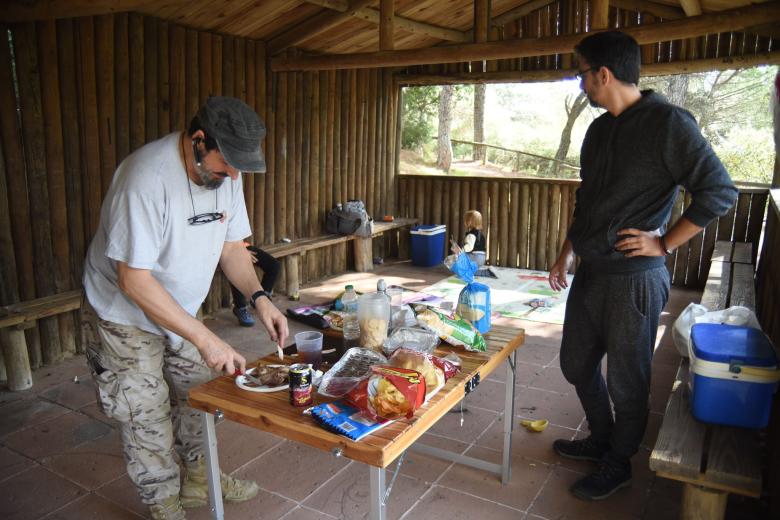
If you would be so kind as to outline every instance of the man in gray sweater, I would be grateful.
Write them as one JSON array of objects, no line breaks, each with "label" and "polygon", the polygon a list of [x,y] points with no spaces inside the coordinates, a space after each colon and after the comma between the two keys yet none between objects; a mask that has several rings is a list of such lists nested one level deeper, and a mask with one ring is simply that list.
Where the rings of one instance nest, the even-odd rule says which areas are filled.
[{"label": "man in gray sweater", "polygon": [[[575,387],[588,419],[590,437],[578,440],[557,439],[552,447],[562,457],[599,462],[598,470],[575,483],[570,491],[584,500],[602,500],[631,483],[631,458],[638,450],[648,418],[652,358],[660,315],[668,299],[670,280],[664,257],[701,231],[711,220],[726,213],[736,200],[737,191],[723,166],[702,135],[692,115],[651,91],[639,91],[640,48],[635,40],[622,32],[610,31],[587,36],[574,48],[578,58],[581,87],[593,105],[607,110],[590,125],[581,148],[581,185],[578,189],[574,219],[556,263],[550,269],[549,283],[555,291],[567,287],[566,274],[578,255],[581,259],[567,301],[560,358],[562,373]],[[665,230],[680,185],[692,196],[692,203],[669,229]],[[600,368],[605,353],[609,359],[606,383]]]}]

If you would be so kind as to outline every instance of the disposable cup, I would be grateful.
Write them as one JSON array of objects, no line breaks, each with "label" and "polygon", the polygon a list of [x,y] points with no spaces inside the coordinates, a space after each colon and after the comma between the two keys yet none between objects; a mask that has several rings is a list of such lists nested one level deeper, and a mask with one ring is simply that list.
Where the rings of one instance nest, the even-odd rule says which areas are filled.
[{"label": "disposable cup", "polygon": [[315,370],[319,369],[322,359],[323,333],[316,331],[306,331],[295,334],[295,340],[298,356],[301,362],[311,364]]}]

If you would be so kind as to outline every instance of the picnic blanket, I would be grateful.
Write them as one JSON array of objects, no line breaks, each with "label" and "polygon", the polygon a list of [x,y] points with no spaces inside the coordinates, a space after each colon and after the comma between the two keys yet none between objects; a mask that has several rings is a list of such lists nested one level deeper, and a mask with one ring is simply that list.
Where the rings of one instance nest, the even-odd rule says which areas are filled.
[{"label": "picnic blanket", "polygon": [[[498,277],[479,277],[479,282],[489,286],[491,290],[491,303],[493,312],[505,317],[518,318],[534,321],[558,324],[563,324],[565,305],[568,295],[568,289],[557,293],[551,289],[548,282],[549,273],[544,271],[496,267],[491,269]],[[424,293],[440,297],[445,301],[457,303],[458,296],[465,283],[453,275],[421,290]],[[574,276],[568,275],[569,286]]]}]

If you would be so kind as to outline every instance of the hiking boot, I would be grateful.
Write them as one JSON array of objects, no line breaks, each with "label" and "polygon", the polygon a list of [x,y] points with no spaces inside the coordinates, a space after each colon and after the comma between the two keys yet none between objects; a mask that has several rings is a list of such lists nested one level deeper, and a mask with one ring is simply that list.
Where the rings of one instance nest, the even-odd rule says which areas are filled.
[{"label": "hiking boot", "polygon": [[[181,486],[180,496],[182,506],[186,508],[200,507],[208,504],[209,499],[205,465],[202,458],[195,462],[185,464],[185,476]],[[258,486],[254,481],[240,480],[220,472],[220,480],[223,499],[232,502],[240,502],[248,500],[256,496],[259,490]]]},{"label": "hiking boot", "polygon": [[609,450],[609,443],[599,443],[590,436],[584,439],[570,440],[560,439],[554,441],[553,446],[554,451],[559,455],[566,458],[578,460],[584,460],[596,462],[600,462]]},{"label": "hiking boot", "polygon": [[179,496],[173,496],[150,505],[149,509],[152,520],[186,520],[185,513],[182,507]]},{"label": "hiking boot", "polygon": [[619,490],[626,487],[630,486],[632,475],[630,463],[622,463],[606,459],[599,465],[599,470],[579,480],[572,486],[570,490],[577,498],[590,501],[606,499]]},{"label": "hiking boot", "polygon": [[233,314],[237,317],[239,324],[244,327],[250,327],[254,325],[255,321],[251,314],[247,306],[242,307],[234,306],[233,310]]}]

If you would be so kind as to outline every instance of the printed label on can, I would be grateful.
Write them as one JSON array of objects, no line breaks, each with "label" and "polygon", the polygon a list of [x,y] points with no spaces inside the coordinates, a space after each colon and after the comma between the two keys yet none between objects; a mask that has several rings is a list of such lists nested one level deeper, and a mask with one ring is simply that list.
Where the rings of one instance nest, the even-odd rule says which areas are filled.
[{"label": "printed label on can", "polygon": [[299,363],[291,366],[289,372],[289,380],[290,402],[293,406],[302,407],[311,405],[313,401],[312,374],[311,365]]}]

